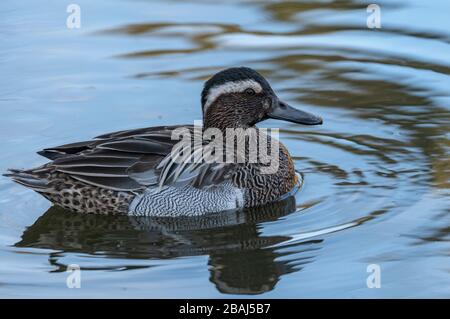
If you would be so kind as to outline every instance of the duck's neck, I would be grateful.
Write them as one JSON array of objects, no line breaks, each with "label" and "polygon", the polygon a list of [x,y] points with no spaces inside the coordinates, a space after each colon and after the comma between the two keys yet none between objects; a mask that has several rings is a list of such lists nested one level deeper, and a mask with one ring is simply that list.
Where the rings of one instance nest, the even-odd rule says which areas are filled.
[{"label": "duck's neck", "polygon": [[205,130],[211,128],[219,129],[222,133],[226,133],[227,129],[243,129],[245,130],[251,127],[252,128],[257,128],[253,125],[250,125],[241,123],[238,119],[234,119],[236,118],[229,116],[223,115],[221,116],[208,116],[204,118],[203,123],[203,129]]},{"label": "duck's neck", "polygon": [[252,126],[243,123],[243,116],[238,111],[235,107],[228,106],[217,103],[210,106],[205,112],[203,118],[203,126],[205,130],[209,128],[215,128],[220,130],[225,133],[227,129],[235,129],[239,128],[246,129]]},{"label": "duck's neck", "polygon": [[247,130],[248,128],[252,128],[256,129],[256,126],[242,125],[236,125],[236,123],[226,122],[216,122],[212,123],[207,121],[204,121],[203,126],[203,130],[205,131],[208,129],[216,129],[220,130],[225,136],[227,129],[235,130],[233,129],[240,129]]}]

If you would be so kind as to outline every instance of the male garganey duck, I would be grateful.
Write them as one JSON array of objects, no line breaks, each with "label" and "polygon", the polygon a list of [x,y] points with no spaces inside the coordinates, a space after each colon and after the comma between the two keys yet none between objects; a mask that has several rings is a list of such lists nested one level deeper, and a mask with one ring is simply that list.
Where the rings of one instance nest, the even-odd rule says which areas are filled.
[{"label": "male garganey duck", "polygon": [[[261,174],[263,163],[248,161],[249,147],[244,148],[246,156],[243,161],[221,162],[203,161],[191,163],[173,160],[183,149],[177,140],[172,139],[172,132],[183,127],[190,132],[196,131],[193,125],[177,125],[126,130],[102,135],[91,140],[47,148],[37,153],[52,161],[39,167],[26,170],[11,169],[6,175],[15,181],[36,191],[52,202],[69,210],[81,213],[121,214],[157,216],[173,216],[196,215],[262,205],[279,200],[297,188],[298,181],[293,162],[286,148],[269,134],[261,135],[269,145],[275,141],[279,147],[276,153],[278,164],[276,172]],[[269,118],[278,119],[306,125],[322,124],[321,118],[294,108],[279,100],[267,81],[258,73],[248,67],[226,69],[216,74],[205,83],[201,96],[203,115],[203,127],[200,132],[214,128],[225,135],[227,129],[252,129],[261,134],[254,124]],[[200,147],[211,144],[203,141]]]}]

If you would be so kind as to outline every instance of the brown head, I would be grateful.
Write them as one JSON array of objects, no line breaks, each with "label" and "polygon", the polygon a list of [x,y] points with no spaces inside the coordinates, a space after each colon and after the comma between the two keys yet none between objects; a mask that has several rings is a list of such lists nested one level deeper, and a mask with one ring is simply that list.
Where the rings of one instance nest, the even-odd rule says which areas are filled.
[{"label": "brown head", "polygon": [[257,123],[269,118],[277,119],[307,125],[313,125],[322,124],[322,118],[314,115],[294,108],[279,99],[265,78],[253,69],[245,67],[240,67],[236,68],[230,68],[217,73],[205,83],[202,93],[202,100],[203,120],[205,128],[214,127],[221,129],[242,127],[245,128],[253,126]]}]

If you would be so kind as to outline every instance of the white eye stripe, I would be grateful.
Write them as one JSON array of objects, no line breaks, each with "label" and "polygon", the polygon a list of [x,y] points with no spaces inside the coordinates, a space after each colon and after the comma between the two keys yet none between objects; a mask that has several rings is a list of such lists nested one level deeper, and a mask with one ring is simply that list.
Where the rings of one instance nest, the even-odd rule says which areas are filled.
[{"label": "white eye stripe", "polygon": [[256,93],[262,92],[262,88],[259,83],[250,79],[246,79],[248,80],[244,80],[234,81],[228,82],[221,85],[215,86],[209,89],[205,104],[204,105],[204,112],[206,112],[207,108],[220,96],[223,94],[234,93],[244,92],[245,90],[249,88],[253,89]]}]

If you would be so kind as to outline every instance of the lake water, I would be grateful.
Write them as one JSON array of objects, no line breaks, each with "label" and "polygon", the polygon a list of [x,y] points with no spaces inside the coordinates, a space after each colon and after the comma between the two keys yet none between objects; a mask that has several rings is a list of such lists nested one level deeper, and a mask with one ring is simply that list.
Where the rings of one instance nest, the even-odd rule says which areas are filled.
[{"label": "lake water", "polygon": [[[245,65],[256,69],[266,76],[279,96],[293,105],[324,117],[324,125],[309,127],[270,120],[262,126],[280,128],[280,138],[288,148],[305,180],[295,198],[250,211],[181,220],[120,217],[82,216],[59,210],[39,195],[1,176],[0,181],[0,297],[159,297],[164,298],[271,297],[450,297],[449,129],[450,125],[450,5],[448,1],[376,1],[381,9],[381,29],[369,29],[366,24],[368,2],[352,1],[226,1],[206,1],[73,0],[81,9],[81,29],[66,28],[68,1],[23,1],[3,0],[0,6],[0,109],[1,173],[10,167],[27,168],[43,164],[46,160],[34,153],[42,148],[82,140],[115,130],[170,124],[190,124],[201,118],[199,97],[203,81],[217,71],[232,66]],[[67,266],[75,263],[81,267],[81,289],[67,289]],[[380,288],[368,288],[366,280],[380,269]]]}]

